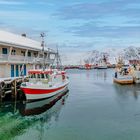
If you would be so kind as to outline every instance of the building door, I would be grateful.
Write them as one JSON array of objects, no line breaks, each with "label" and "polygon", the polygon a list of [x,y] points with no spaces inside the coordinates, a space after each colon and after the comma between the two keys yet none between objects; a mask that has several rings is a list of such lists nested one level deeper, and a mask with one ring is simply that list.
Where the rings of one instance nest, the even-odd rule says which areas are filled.
[{"label": "building door", "polygon": [[8,54],[7,48],[2,48],[2,54]]},{"label": "building door", "polygon": [[14,77],[14,65],[11,65],[11,77]]},{"label": "building door", "polygon": [[16,65],[16,77],[20,76],[19,75],[19,67],[20,66]]},{"label": "building door", "polygon": [[27,65],[24,65],[24,75],[25,77],[27,73],[26,66]]}]

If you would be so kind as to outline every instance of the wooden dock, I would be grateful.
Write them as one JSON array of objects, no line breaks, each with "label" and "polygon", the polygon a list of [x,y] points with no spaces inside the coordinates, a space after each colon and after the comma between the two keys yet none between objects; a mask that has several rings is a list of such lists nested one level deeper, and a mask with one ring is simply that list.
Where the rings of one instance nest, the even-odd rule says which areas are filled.
[{"label": "wooden dock", "polygon": [[11,78],[13,77],[5,78],[0,78],[0,99],[4,99],[5,97],[9,95],[12,99],[13,99],[17,98],[17,94],[19,90],[20,92],[20,86],[23,81],[27,81],[28,79],[28,77],[24,77],[26,76],[22,77],[17,77]]}]

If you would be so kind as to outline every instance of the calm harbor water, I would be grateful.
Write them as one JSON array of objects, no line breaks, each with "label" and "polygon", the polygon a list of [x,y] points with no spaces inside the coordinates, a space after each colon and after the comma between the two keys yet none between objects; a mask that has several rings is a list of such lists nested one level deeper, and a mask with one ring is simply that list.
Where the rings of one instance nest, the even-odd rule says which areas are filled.
[{"label": "calm harbor water", "polygon": [[113,69],[107,70],[91,70],[87,71],[83,70],[68,70],[68,74],[70,78],[69,91],[68,93],[62,96],[61,95],[42,101],[25,104],[13,103],[9,103],[1,104],[0,109],[0,140],[56,140],[98,140],[140,140],[140,134],[139,132],[140,128],[140,85],[129,85],[123,86],[115,84],[112,81]]}]

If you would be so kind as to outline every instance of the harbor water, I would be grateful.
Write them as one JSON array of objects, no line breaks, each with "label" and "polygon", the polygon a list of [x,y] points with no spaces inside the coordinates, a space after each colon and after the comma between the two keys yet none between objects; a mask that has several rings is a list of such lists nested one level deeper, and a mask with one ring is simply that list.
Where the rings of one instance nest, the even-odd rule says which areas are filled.
[{"label": "harbor water", "polygon": [[140,127],[140,85],[122,85],[114,84],[112,78],[114,71],[113,69],[99,70],[94,69],[94,70],[67,70],[70,82],[69,87],[69,92],[41,101],[29,103],[10,102],[2,103],[0,105],[0,140],[62,140],[140,140],[140,135],[139,131]]}]

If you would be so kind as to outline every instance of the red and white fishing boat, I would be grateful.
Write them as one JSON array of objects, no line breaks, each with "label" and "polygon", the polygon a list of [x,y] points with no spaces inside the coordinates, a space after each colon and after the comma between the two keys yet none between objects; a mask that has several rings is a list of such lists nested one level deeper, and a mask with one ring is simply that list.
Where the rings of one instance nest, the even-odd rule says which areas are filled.
[{"label": "red and white fishing boat", "polygon": [[[48,69],[44,69],[46,68],[45,64],[46,63],[42,64],[42,69],[30,70],[28,73],[29,77],[29,81],[27,82],[23,82],[21,85],[21,89],[24,93],[26,97],[26,100],[38,100],[51,97],[59,93],[65,93],[65,92],[67,89],[69,81],[67,75],[66,77],[66,72],[58,69]],[[44,34],[45,33],[41,34],[42,40],[42,42],[41,47],[42,45],[43,59],[44,57]],[[58,51],[57,50],[57,54],[55,58],[57,59],[57,68],[58,68],[58,64],[59,64],[58,60],[60,60],[58,53]],[[45,62],[45,58],[44,61],[42,62]]]},{"label": "red and white fishing boat", "polygon": [[26,100],[37,100],[51,97],[57,94],[62,92],[63,94],[66,90],[67,92],[67,89],[69,81],[66,75],[66,72],[64,71],[60,71],[56,69],[49,69],[45,70],[31,70],[27,73],[29,73],[29,81],[27,82],[23,82],[21,85],[21,89],[24,93],[26,97]]}]

